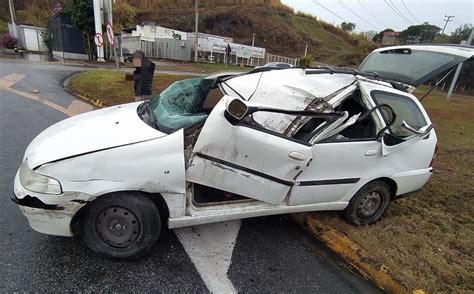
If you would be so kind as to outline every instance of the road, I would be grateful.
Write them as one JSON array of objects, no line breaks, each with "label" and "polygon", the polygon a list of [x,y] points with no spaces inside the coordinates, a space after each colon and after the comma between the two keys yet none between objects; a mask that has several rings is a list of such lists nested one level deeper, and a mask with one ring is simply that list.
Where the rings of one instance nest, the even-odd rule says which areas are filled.
[{"label": "road", "polygon": [[87,69],[80,67],[4,62],[0,61],[0,238],[0,292],[23,291],[128,291],[193,292],[290,292],[335,293],[380,293],[372,283],[356,275],[339,259],[284,216],[258,218],[176,230],[164,230],[158,243],[149,255],[133,262],[114,261],[97,256],[81,246],[75,239],[43,235],[32,230],[15,204],[11,201],[14,175],[22,160],[23,153],[29,142],[46,127],[71,115],[87,110],[88,105],[83,104],[64,91],[62,81],[72,74]]}]

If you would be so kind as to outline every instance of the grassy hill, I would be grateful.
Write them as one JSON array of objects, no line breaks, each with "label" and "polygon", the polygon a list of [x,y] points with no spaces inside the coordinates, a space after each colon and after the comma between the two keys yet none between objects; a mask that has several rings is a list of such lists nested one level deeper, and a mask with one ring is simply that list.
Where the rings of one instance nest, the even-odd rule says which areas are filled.
[{"label": "grassy hill", "polygon": [[[362,57],[357,48],[357,41],[346,32],[332,25],[319,21],[315,17],[301,13],[296,13],[288,7],[281,4],[279,0],[200,0],[200,9],[199,28],[200,32],[233,37],[235,42],[251,45],[252,41],[252,34],[256,33],[255,46],[266,48],[268,53],[276,54],[291,57],[301,57],[304,53],[306,44],[308,44],[308,53],[314,55],[315,61],[337,65],[357,65]],[[114,22],[124,27],[129,27],[147,21],[154,22],[158,25],[190,32],[194,29],[194,1],[188,0],[118,0],[114,5]],[[52,13],[52,9],[56,0],[16,0],[17,20],[22,23],[41,26],[46,26],[48,19]],[[8,0],[0,0],[0,7],[8,8]],[[1,12],[0,19],[8,20],[9,14]]]}]

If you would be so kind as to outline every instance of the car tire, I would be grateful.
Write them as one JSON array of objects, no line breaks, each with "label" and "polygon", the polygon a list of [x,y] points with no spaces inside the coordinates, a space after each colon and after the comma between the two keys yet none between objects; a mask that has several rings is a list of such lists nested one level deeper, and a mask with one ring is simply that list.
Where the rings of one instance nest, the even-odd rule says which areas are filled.
[{"label": "car tire", "polygon": [[112,258],[133,259],[140,257],[149,251],[156,243],[160,235],[161,225],[160,213],[154,203],[148,196],[137,193],[113,193],[101,197],[89,204],[84,213],[82,213],[76,226],[79,238],[86,246],[96,253]]},{"label": "car tire", "polygon": [[391,190],[387,183],[380,181],[373,181],[364,186],[353,196],[345,210],[343,212],[343,216],[348,223],[358,226],[372,224],[380,220],[390,203],[391,197]]}]

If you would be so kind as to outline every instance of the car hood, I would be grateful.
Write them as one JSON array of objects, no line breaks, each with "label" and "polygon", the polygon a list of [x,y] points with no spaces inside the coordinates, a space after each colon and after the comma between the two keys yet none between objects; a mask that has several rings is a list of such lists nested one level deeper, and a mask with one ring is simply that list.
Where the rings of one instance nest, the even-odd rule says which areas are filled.
[{"label": "car hood", "polygon": [[403,45],[399,46],[388,47],[377,49],[367,56],[361,64],[358,70],[365,73],[375,73],[379,76],[385,79],[395,81],[415,87],[427,82],[435,77],[474,56],[474,48],[469,46],[453,45]]},{"label": "car hood", "polygon": [[167,135],[149,126],[141,120],[137,113],[137,108],[140,103],[137,102],[96,110],[66,119],[55,124],[45,130],[36,137],[30,144],[25,152],[24,160],[27,160],[30,168],[35,168],[43,164],[83,154],[154,139]]}]

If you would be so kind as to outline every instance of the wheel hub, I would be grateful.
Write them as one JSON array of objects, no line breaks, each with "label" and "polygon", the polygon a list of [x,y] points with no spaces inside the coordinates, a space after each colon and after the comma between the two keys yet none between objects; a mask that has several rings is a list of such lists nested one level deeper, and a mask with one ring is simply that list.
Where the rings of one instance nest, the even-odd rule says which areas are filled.
[{"label": "wheel hub", "polygon": [[362,199],[359,204],[357,208],[357,213],[359,216],[364,218],[369,217],[375,214],[379,209],[381,205],[382,201],[382,195],[378,192],[372,191],[374,192],[367,193]]},{"label": "wheel hub", "polygon": [[126,208],[118,206],[111,206],[102,210],[96,219],[96,227],[99,237],[106,243],[111,246],[121,248],[126,247],[136,241],[140,234],[141,230],[141,226],[138,219],[132,211]]}]

